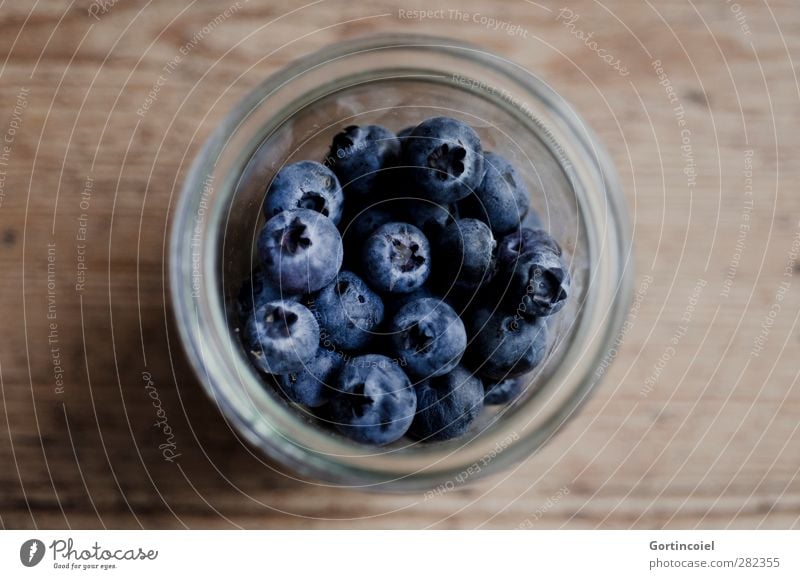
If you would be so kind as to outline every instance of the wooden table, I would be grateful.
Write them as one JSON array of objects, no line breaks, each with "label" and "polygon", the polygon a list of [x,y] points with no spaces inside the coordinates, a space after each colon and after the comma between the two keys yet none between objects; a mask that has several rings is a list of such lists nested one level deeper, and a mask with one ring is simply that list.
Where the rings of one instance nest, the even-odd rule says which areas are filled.
[{"label": "wooden table", "polygon": [[[800,13],[794,0],[595,1],[406,2],[330,0],[299,7],[294,2],[101,2],[4,2],[0,8],[0,134],[0,240],[3,335],[0,345],[0,522],[3,527],[287,528],[480,527],[608,528],[703,527],[787,528],[800,526],[800,412],[797,253],[800,225],[800,155],[798,59],[800,55]],[[423,495],[383,496],[296,483],[262,463],[257,453],[234,435],[197,383],[184,360],[166,298],[165,231],[190,160],[225,112],[262,78],[301,54],[356,35],[394,31],[432,33],[470,40],[533,69],[571,102],[606,143],[619,170],[634,217],[639,306],[608,378],[579,416],[550,445],[512,472],[426,501]],[[179,461],[162,460],[151,395],[143,386],[146,370],[175,435]],[[185,46],[192,46],[178,65],[165,73],[165,65]],[[411,10],[443,10],[419,20]]]}]

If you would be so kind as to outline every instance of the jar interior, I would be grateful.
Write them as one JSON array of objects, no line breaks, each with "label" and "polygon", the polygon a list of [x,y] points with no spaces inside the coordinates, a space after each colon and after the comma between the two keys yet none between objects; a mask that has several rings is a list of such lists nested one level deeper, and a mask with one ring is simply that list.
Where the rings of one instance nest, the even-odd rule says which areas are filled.
[{"label": "jar interior", "polygon": [[[521,413],[534,416],[539,405],[558,386],[548,379],[562,362],[585,300],[590,272],[590,254],[574,181],[569,172],[569,164],[544,127],[534,123],[521,127],[519,106],[500,95],[474,89],[445,76],[386,75],[382,78],[359,81],[298,101],[303,103],[296,108],[276,112],[281,118],[253,142],[252,150],[242,152],[242,169],[222,208],[224,213],[219,232],[219,268],[220,298],[230,330],[231,348],[240,359],[240,366],[248,366],[247,354],[242,346],[235,304],[241,285],[249,276],[256,261],[256,243],[263,220],[261,208],[267,186],[278,170],[286,164],[308,159],[322,161],[328,154],[333,136],[348,125],[381,124],[397,132],[432,116],[451,116],[470,124],[480,136],[484,149],[500,153],[515,165],[531,194],[531,206],[538,214],[544,227],[561,245],[572,276],[572,294],[563,311],[548,319],[549,347],[547,357],[526,379],[528,384],[522,396],[508,406],[487,406],[463,439],[439,443],[412,444],[405,438],[393,445],[402,454],[430,452],[432,447],[457,447],[479,433],[487,433],[500,416],[506,419]],[[298,420],[331,436],[341,436],[306,409],[290,404]],[[255,381],[243,375],[239,388],[263,388],[272,396],[279,398],[265,377]]]}]

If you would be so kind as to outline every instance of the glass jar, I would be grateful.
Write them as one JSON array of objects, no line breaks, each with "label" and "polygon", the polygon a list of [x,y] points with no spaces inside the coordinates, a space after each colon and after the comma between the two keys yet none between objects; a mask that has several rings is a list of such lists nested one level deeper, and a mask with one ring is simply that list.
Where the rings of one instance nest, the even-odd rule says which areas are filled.
[{"label": "glass jar", "polygon": [[[631,295],[630,239],[627,209],[611,162],[597,139],[567,103],[544,82],[520,66],[476,47],[440,38],[401,35],[361,39],[335,45],[300,60],[265,80],[235,107],[209,138],[188,174],[172,224],[170,258],[171,295],[181,338],[202,385],[236,429],[249,441],[298,476],[345,486],[386,490],[418,490],[449,486],[502,470],[535,452],[577,411],[604,372]],[[281,165],[303,159],[324,159],[333,136],[348,124],[380,123],[396,131],[440,114],[460,118],[477,129],[486,150],[498,151],[515,163],[532,193],[531,201],[546,228],[563,245],[574,285],[568,306],[549,321],[551,342],[546,360],[536,371],[526,394],[505,408],[487,408],[465,437],[432,445],[402,441],[380,450],[347,440],[276,396],[252,366],[240,342],[234,304],[241,282],[249,275],[258,231],[263,220],[260,210],[266,185]]]}]

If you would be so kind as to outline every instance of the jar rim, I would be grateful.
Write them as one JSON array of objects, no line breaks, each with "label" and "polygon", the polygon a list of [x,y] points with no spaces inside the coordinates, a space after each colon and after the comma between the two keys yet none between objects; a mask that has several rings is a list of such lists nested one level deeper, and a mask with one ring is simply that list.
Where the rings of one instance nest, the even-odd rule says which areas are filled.
[{"label": "jar rim", "polygon": [[[507,446],[470,480],[502,470],[533,453],[574,415],[600,380],[591,371],[600,365],[621,326],[632,297],[633,277],[631,262],[630,228],[625,200],[612,161],[597,138],[567,102],[537,76],[520,65],[468,43],[433,36],[396,34],[378,37],[372,36],[345,41],[312,53],[292,63],[260,83],[232,109],[199,152],[185,180],[171,225],[170,254],[170,291],[181,342],[201,383],[226,417],[251,443],[302,475],[334,484],[386,490],[425,490],[460,473],[462,469],[475,462],[476,451],[466,461],[455,461],[446,469],[412,473],[362,466],[351,461],[336,460],[292,439],[291,434],[313,429],[273,401],[264,403],[276,413],[270,415],[274,422],[256,414],[245,402],[229,397],[229,380],[248,378],[241,373],[257,376],[252,368],[239,366],[231,349],[215,331],[221,329],[222,295],[212,280],[204,283],[206,300],[195,299],[191,291],[196,273],[192,268],[195,248],[188,234],[203,202],[203,191],[218,159],[254,110],[264,105],[271,95],[308,71],[357,54],[379,50],[432,51],[458,59],[466,59],[504,76],[548,110],[550,123],[542,126],[553,136],[551,146],[569,145],[568,150],[556,151],[576,175],[576,195],[586,195],[578,209],[606,217],[609,223],[601,235],[596,232],[588,238],[602,241],[591,267],[603,267],[586,293],[593,301],[582,306],[581,323],[585,323],[584,309],[591,306],[593,327],[583,329],[582,339],[592,355],[580,361],[580,376],[561,375],[573,388],[565,403],[536,427]],[[215,271],[214,245],[205,238],[199,258],[209,271]],[[222,206],[219,198],[209,211],[205,228],[221,217],[212,212]],[[233,191],[232,175],[223,175],[219,191]],[[599,199],[590,198],[577,184],[589,185]],[[355,450],[357,443],[342,441],[333,446]],[[591,219],[580,219],[585,227],[595,227]],[[303,432],[313,438],[325,433]],[[497,436],[509,431],[498,426]],[[215,291],[220,303],[212,304]],[[542,123],[538,117],[528,121]]]}]

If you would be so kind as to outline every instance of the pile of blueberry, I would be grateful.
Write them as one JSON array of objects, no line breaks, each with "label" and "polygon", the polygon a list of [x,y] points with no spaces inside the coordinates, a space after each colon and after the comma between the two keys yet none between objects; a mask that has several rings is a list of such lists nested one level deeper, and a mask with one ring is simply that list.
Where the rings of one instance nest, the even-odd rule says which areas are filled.
[{"label": "pile of blueberry", "polygon": [[560,248],[529,207],[529,193],[515,168],[503,156],[483,150],[477,133],[465,123],[446,117],[435,117],[395,134],[382,126],[349,126],[335,137],[325,162],[302,161],[283,167],[268,186],[263,206],[266,221],[258,236],[258,267],[243,285],[237,303],[243,328],[242,339],[252,361],[282,396],[309,409],[350,438],[366,444],[385,445],[407,435],[417,440],[445,440],[463,435],[485,404],[504,404],[517,397],[526,384],[525,376],[543,360],[548,344],[546,318],[562,309],[570,292],[570,276]]}]

